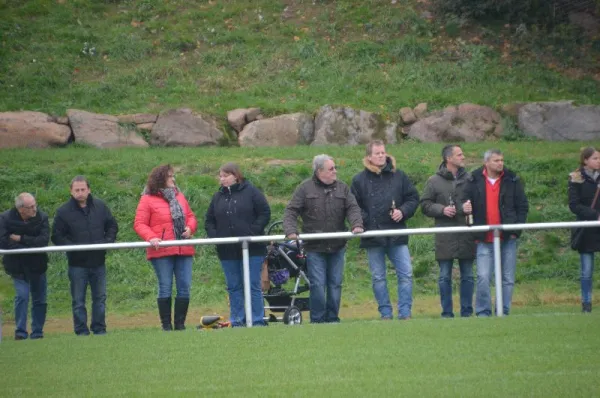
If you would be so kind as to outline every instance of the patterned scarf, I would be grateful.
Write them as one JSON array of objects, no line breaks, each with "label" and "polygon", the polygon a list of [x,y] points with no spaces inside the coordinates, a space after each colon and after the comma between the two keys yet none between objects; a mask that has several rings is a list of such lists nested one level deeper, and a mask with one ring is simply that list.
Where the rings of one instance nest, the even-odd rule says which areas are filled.
[{"label": "patterned scarf", "polygon": [[175,188],[163,188],[165,189],[160,189],[160,191],[169,204],[173,225],[174,233],[176,240],[180,240],[181,236],[185,229],[185,218],[181,207],[179,203],[176,199],[176,194],[177,192]]}]

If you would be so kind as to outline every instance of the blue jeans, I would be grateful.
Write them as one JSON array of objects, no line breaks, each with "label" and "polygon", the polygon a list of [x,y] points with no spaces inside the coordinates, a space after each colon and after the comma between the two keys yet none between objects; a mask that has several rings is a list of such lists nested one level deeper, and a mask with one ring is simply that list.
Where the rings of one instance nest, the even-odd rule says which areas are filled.
[{"label": "blue jeans", "polygon": [[[461,317],[470,317],[473,313],[473,296],[474,288],[473,263],[473,259],[458,259],[461,279],[460,286],[460,311]],[[440,274],[438,282],[442,312],[441,317],[454,317],[453,309],[452,286],[452,274],[453,260],[439,260]]]},{"label": "blue jeans", "polygon": [[409,251],[407,245],[397,245],[386,247],[376,247],[367,249],[367,255],[372,278],[372,284],[374,295],[378,303],[378,309],[382,318],[393,318],[393,313],[387,286],[387,279],[386,275],[387,271],[385,259],[386,254],[395,269],[397,279],[398,309],[398,319],[405,319],[411,317],[412,301],[412,266]]},{"label": "blue jeans", "polygon": [[307,252],[307,275],[310,282],[310,294],[309,301],[310,317],[311,323],[334,323],[340,321],[339,312],[341,298],[343,274],[345,261],[345,254],[346,248],[333,253]]},{"label": "blue jeans", "polygon": [[[74,330],[77,335],[89,335],[90,329],[95,334],[106,334],[105,312],[106,292],[106,265],[91,268],[81,267],[69,266],[68,272],[72,299],[72,306],[74,326]],[[90,285],[92,301],[92,311],[91,324],[89,329],[87,324],[86,297],[88,283]]]},{"label": "blue jeans", "polygon": [[12,277],[15,290],[14,308],[15,316],[15,337],[24,338],[28,338],[27,325],[27,319],[29,299],[31,294],[32,303],[31,310],[31,339],[34,339],[43,337],[43,327],[45,323],[47,306],[46,302],[47,288],[47,279],[45,274],[39,275],[28,275],[23,279]]},{"label": "blue jeans", "polygon": [[582,303],[587,304],[592,302],[592,282],[594,263],[594,252],[589,252],[587,253],[580,253],[581,273],[580,271],[581,293]]},{"label": "blue jeans", "polygon": [[[477,244],[477,255],[476,259],[477,277],[476,304],[475,309],[477,316],[490,316],[492,312],[490,288],[490,282],[494,267],[494,252],[493,243],[480,243]],[[515,279],[517,250],[518,246],[518,239],[510,239],[501,243],[501,260],[503,312],[507,316],[510,310]]]},{"label": "blue jeans", "polygon": [[[230,320],[233,327],[246,326],[244,289],[243,268],[243,261],[241,260],[221,260],[221,264],[224,272],[229,297],[230,307]],[[251,256],[249,259],[249,265],[252,313],[252,324],[256,326],[261,326],[265,325],[264,316],[264,305],[261,282],[261,276],[263,257],[259,256]]]},{"label": "blue jeans", "polygon": [[176,292],[176,298],[189,298],[192,275],[192,266],[193,256],[168,256],[166,257],[154,258],[150,260],[152,264],[158,280],[158,298],[168,298],[172,296],[173,277],[175,274]]}]

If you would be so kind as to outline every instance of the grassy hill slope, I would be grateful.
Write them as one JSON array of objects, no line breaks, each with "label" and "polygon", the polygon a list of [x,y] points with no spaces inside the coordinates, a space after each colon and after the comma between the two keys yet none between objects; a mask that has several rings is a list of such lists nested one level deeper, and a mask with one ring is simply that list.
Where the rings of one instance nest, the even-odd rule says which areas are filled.
[{"label": "grassy hill slope", "polygon": [[156,112],[172,107],[185,106],[223,118],[227,111],[238,107],[261,106],[266,115],[298,111],[313,111],[325,104],[341,104],[392,115],[401,107],[425,101],[434,109],[457,103],[470,102],[492,106],[513,101],[573,99],[583,103],[600,103],[599,64],[600,46],[576,36],[538,33],[516,36],[514,27],[499,25],[458,27],[454,24],[447,24],[437,15],[430,19],[422,12],[431,7],[426,1],[403,1],[393,5],[387,0],[346,1],[275,0],[169,1],[147,0],[32,0],[28,1],[2,0],[0,8],[0,110],[34,110],[62,114],[70,107],[105,113]]}]

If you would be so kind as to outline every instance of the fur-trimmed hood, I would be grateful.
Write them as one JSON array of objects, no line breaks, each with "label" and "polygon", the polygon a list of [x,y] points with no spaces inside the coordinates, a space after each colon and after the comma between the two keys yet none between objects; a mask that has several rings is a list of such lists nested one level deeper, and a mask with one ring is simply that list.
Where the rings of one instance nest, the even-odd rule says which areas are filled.
[{"label": "fur-trimmed hood", "polygon": [[569,174],[569,182],[581,184],[586,180],[588,180],[593,183],[597,183],[600,176],[597,171],[591,171],[587,169],[579,167],[574,171]]},{"label": "fur-trimmed hood", "polygon": [[570,182],[575,183],[582,183],[584,182],[584,178],[580,168],[579,170],[579,168],[574,171],[570,173],[569,174],[569,178]]},{"label": "fur-trimmed hood", "polygon": [[389,155],[386,158],[387,165],[382,168],[380,168],[371,163],[368,159],[368,155],[363,158],[363,164],[367,170],[368,170],[378,175],[382,173],[387,167],[391,173],[396,171],[396,163],[395,158]]}]

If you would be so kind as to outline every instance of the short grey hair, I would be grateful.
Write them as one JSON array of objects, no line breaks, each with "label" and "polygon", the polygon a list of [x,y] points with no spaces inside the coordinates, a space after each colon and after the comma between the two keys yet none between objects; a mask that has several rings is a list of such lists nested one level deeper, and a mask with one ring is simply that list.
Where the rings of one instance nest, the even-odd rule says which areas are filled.
[{"label": "short grey hair", "polygon": [[326,154],[319,154],[321,155],[316,155],[313,159],[313,173],[315,173],[319,170],[320,170],[324,169],[324,165],[326,161],[330,160],[333,161],[332,157]]},{"label": "short grey hair", "polygon": [[88,189],[90,186],[89,182],[85,176],[81,175],[77,175],[72,179],[70,184],[70,188],[72,188],[74,183],[77,182],[85,182]]},{"label": "short grey hair", "polygon": [[26,192],[24,192],[15,197],[15,207],[18,208],[23,208],[25,204],[25,200],[29,198],[34,199],[35,201],[35,197],[31,194]]},{"label": "short grey hair", "polygon": [[449,144],[449,145],[444,146],[441,153],[443,162],[446,163],[449,157],[451,157],[453,153],[454,148],[459,147],[457,148],[461,148],[460,145],[453,144]]},{"label": "short grey hair", "polygon": [[484,154],[483,158],[484,162],[485,162],[489,161],[492,156],[493,155],[497,155],[502,156],[503,154],[501,150],[497,149],[488,149]]}]

